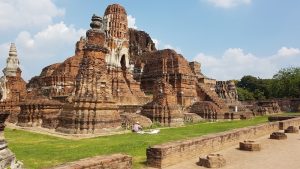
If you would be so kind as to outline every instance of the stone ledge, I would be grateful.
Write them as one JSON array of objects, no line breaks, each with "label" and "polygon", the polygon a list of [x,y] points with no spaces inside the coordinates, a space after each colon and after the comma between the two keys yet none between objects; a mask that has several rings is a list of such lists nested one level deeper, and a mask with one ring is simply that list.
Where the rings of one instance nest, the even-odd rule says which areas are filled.
[{"label": "stone ledge", "polygon": [[283,130],[290,126],[300,126],[300,117],[296,117],[298,118],[289,119],[289,120],[280,121],[279,124],[279,129],[282,130]]},{"label": "stone ledge", "polygon": [[102,169],[131,169],[132,167],[132,157],[127,155],[121,154],[112,154],[114,155],[106,156],[97,156],[89,158],[82,159],[77,161],[73,162],[66,163],[49,169],[89,169],[93,168]]}]

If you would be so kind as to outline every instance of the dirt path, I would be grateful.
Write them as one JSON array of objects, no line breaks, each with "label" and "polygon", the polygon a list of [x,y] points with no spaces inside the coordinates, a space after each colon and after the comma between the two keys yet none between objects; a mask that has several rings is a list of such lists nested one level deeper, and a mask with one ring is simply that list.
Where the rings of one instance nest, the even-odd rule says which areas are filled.
[{"label": "dirt path", "polygon": [[57,132],[53,129],[49,129],[40,127],[21,127],[11,123],[6,123],[6,127],[11,129],[15,129],[27,131],[42,134],[44,134],[57,137],[74,140],[78,140],[82,139],[91,138],[102,136],[106,136],[120,134],[130,133],[131,131],[129,130],[113,131],[105,133],[95,134],[66,134]]},{"label": "dirt path", "polygon": [[[265,136],[255,140],[261,142],[262,150],[258,152],[253,152],[241,151],[237,149],[238,145],[225,149],[216,153],[222,154],[225,158],[227,163],[225,167],[222,167],[222,169],[300,169],[300,134],[287,134],[288,138],[287,140],[272,140],[267,138],[270,136]],[[197,166],[195,162],[198,162],[198,158],[195,158],[167,168],[165,169],[206,169],[203,167]]]}]

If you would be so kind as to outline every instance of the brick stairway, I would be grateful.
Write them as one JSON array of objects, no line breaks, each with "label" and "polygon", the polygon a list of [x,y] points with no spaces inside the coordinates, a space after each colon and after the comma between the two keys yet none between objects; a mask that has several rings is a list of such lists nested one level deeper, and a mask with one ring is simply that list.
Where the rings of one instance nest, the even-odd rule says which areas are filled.
[{"label": "brick stairway", "polygon": [[197,86],[209,97],[212,102],[213,102],[221,109],[227,108],[227,106],[225,102],[220,98],[219,99],[218,95],[207,86],[204,84],[199,84],[198,82]]}]

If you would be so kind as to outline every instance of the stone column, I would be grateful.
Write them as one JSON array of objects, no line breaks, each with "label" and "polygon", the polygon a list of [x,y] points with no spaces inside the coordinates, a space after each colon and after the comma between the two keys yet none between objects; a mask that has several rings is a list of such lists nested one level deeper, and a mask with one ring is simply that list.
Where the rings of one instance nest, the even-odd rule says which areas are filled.
[{"label": "stone column", "polygon": [[6,168],[15,169],[20,169],[22,168],[22,164],[16,160],[15,156],[8,148],[7,143],[5,140],[4,136],[4,132],[5,124],[4,123],[7,118],[9,115],[9,113],[0,113],[0,168],[2,169]]}]

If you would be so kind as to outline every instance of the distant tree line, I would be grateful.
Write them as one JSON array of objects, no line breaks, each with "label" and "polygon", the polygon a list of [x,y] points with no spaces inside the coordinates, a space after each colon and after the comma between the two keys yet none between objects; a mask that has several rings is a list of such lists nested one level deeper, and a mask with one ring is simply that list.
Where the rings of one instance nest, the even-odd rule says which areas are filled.
[{"label": "distant tree line", "polygon": [[272,79],[263,79],[251,76],[244,76],[240,81],[236,81],[238,95],[240,101],[262,100],[266,99],[281,98],[300,98],[300,68],[291,67],[293,68],[288,68],[282,69],[276,74],[274,75]]}]

